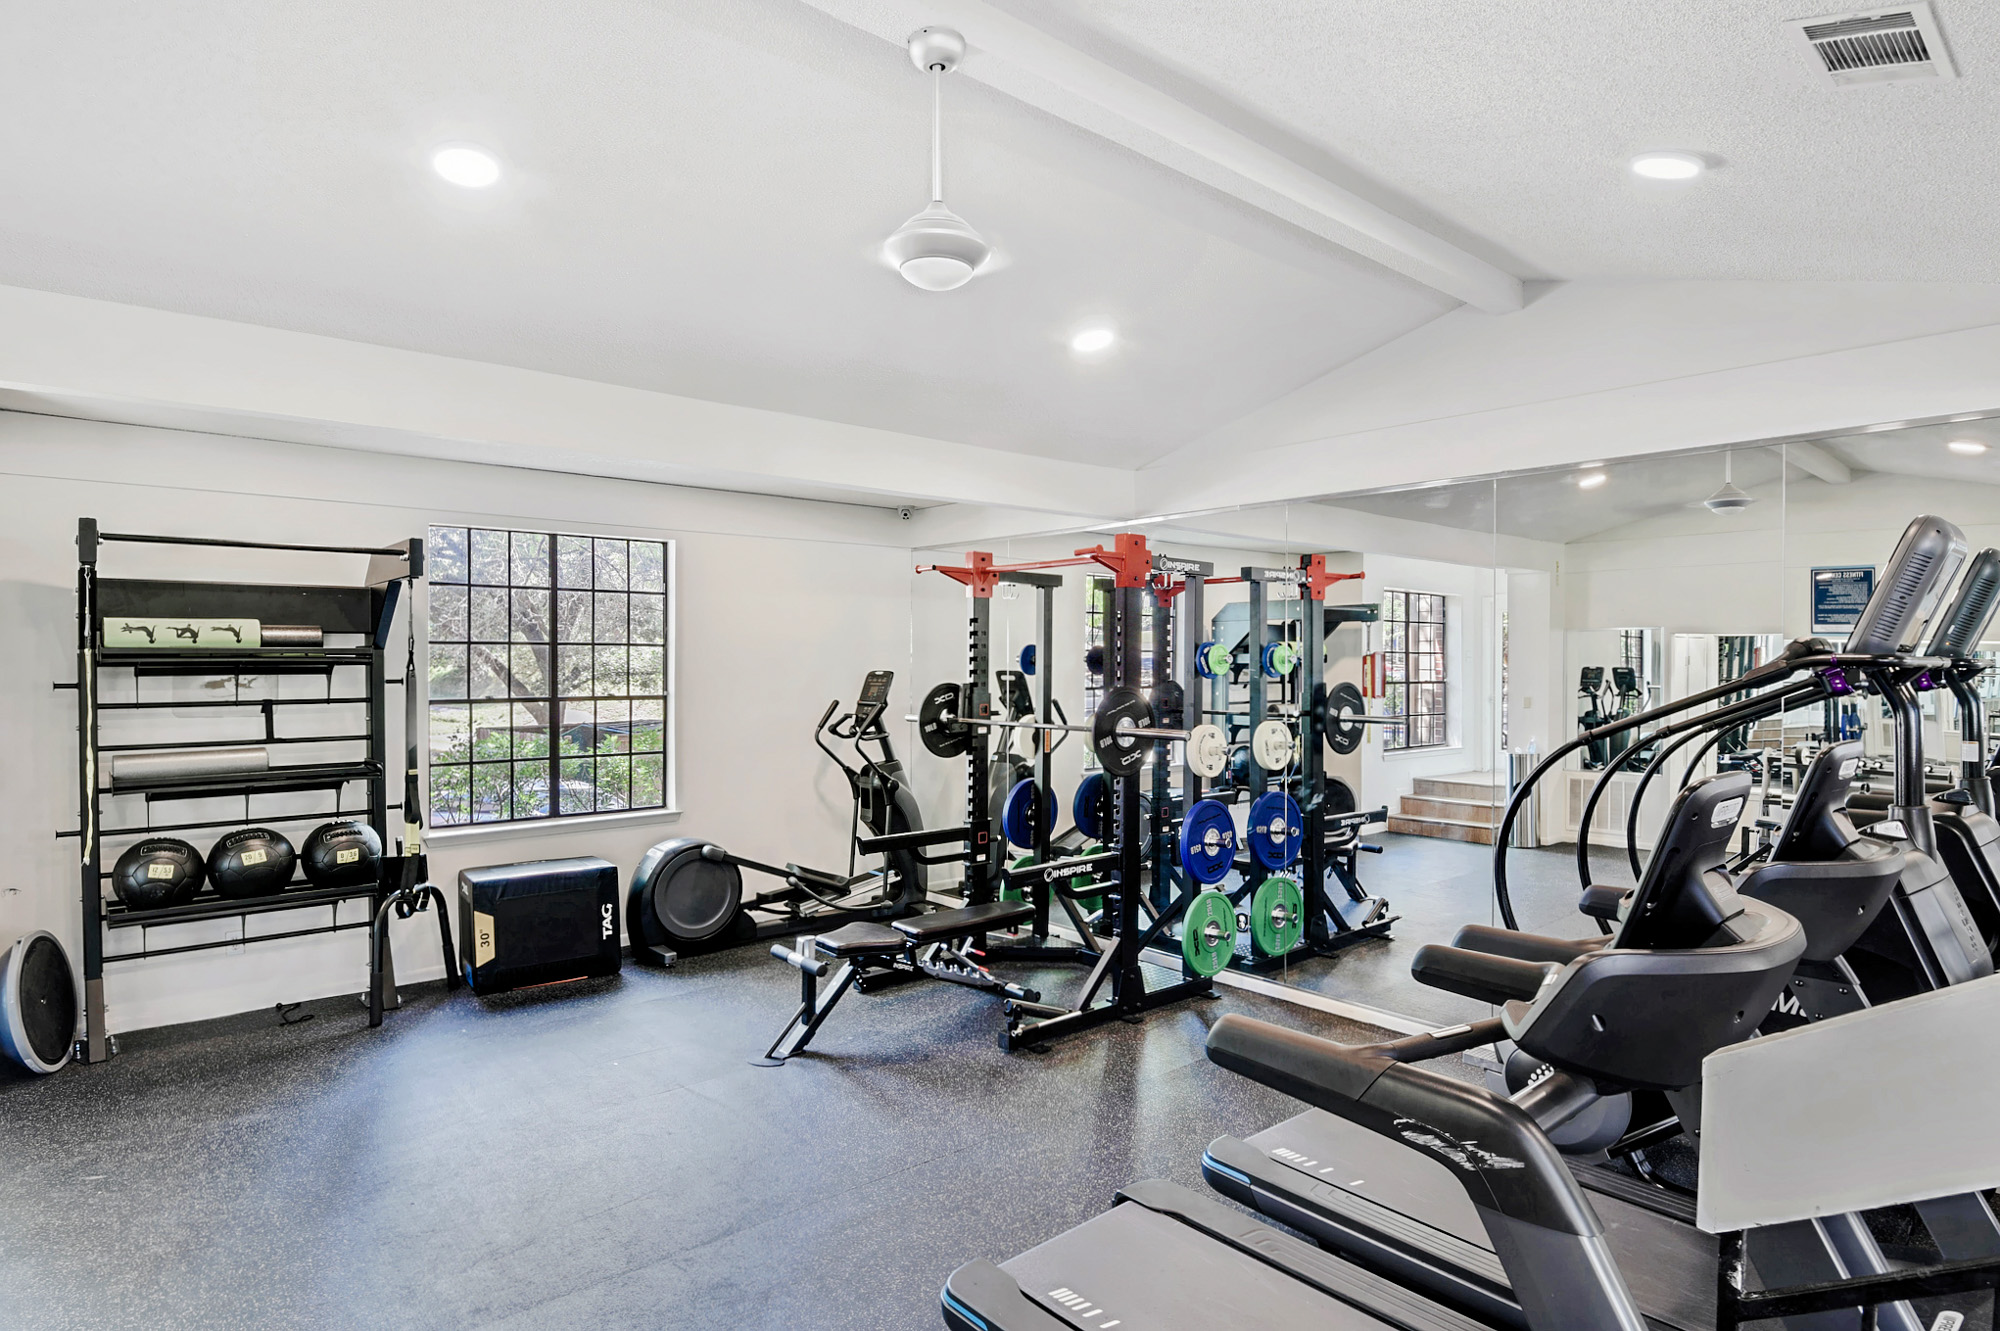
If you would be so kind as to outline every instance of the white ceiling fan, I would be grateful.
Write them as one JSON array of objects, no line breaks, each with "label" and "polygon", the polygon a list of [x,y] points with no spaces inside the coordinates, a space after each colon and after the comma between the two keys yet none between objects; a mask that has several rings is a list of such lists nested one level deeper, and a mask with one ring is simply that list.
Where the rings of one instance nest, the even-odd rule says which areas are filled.
[{"label": "white ceiling fan", "polygon": [[932,73],[934,84],[931,167],[931,200],[929,206],[906,221],[885,243],[884,254],[910,284],[929,291],[951,290],[966,284],[989,258],[992,249],[973,228],[943,203],[941,156],[941,75],[954,69],[966,53],[963,36],[951,29],[926,27],[912,34],[907,43],[912,60],[920,70]]}]

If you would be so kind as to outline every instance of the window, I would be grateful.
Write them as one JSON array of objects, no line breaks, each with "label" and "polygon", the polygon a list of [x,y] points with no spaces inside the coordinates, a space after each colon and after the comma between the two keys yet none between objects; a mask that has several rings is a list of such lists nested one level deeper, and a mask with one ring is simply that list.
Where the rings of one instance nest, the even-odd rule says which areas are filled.
[{"label": "window", "polygon": [[1405,591],[1385,592],[1380,618],[1383,628],[1384,716],[1403,718],[1403,724],[1382,727],[1385,752],[1442,746],[1448,744],[1445,596]]},{"label": "window", "polygon": [[460,527],[431,527],[429,534],[430,822],[434,827],[537,819],[665,806],[669,549],[666,542]]}]

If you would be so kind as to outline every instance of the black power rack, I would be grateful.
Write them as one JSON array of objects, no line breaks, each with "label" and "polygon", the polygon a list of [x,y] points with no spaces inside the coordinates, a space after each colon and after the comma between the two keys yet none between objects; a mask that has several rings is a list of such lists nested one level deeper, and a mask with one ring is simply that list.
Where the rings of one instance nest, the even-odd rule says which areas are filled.
[{"label": "black power rack", "polygon": [[[77,658],[76,690],[79,722],[79,828],[57,836],[80,838],[85,1029],[77,1053],[88,1063],[110,1054],[103,968],[112,963],[356,929],[373,929],[368,955],[372,1025],[386,994],[393,1006],[393,980],[379,922],[391,898],[414,899],[423,871],[419,845],[408,855],[385,855],[377,882],[324,889],[299,881],[273,896],[229,900],[206,888],[185,903],[137,911],[106,895],[105,842],[127,846],[144,837],[195,832],[216,834],[259,823],[313,825],[333,819],[363,817],[390,848],[388,813],[404,804],[389,801],[388,690],[407,681],[388,674],[389,634],[410,582],[423,575],[423,545],[417,538],[379,549],[101,532],[94,518],[78,521]],[[103,578],[97,573],[100,545],[122,543],[368,556],[364,586],[289,585]],[[252,618],[266,623],[319,625],[323,641],[359,638],[356,645],[192,648],[105,646],[105,618]],[[255,743],[277,752],[295,745],[365,750],[365,756],[211,775],[139,777],[103,788],[107,760],[122,752],[194,751]],[[103,742],[106,716],[185,712],[221,719],[261,711],[262,738]],[[331,910],[326,924],[149,947],[148,928],[316,907]],[[362,733],[281,734],[281,712],[364,705],[367,723]],[[147,698],[143,681],[161,677],[203,677],[228,682],[230,696],[209,699]],[[323,676],[326,686],[320,697],[242,696],[244,676]],[[243,818],[155,821],[159,805],[235,797],[243,799]],[[331,809],[256,814],[251,802],[261,794],[326,791]],[[120,807],[141,800],[143,818],[106,827],[103,806],[109,794]],[[104,702],[105,673],[130,671],[131,696]],[[110,932],[139,928],[141,946],[105,955]],[[339,904],[361,898],[370,903],[366,918],[341,922]],[[366,807],[346,807],[345,795],[359,785]]]}]

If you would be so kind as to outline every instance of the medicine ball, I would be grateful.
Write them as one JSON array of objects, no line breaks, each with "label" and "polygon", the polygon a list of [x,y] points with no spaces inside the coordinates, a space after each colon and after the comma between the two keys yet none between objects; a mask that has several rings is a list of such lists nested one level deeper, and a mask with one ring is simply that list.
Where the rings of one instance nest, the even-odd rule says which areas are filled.
[{"label": "medicine ball", "polygon": [[247,828],[230,833],[214,844],[208,858],[209,876],[218,893],[224,897],[235,899],[270,895],[282,891],[292,880],[298,856],[291,842],[277,831],[266,828]]},{"label": "medicine ball", "polygon": [[358,886],[377,882],[382,849],[381,838],[372,826],[359,819],[324,824],[313,831],[304,844],[302,855],[305,875],[316,886],[326,888]]},{"label": "medicine ball", "polygon": [[124,851],[116,862],[112,878],[113,889],[119,900],[132,910],[147,910],[185,903],[198,891],[206,876],[206,866],[199,852],[187,842],[173,838],[153,838],[138,842]]}]

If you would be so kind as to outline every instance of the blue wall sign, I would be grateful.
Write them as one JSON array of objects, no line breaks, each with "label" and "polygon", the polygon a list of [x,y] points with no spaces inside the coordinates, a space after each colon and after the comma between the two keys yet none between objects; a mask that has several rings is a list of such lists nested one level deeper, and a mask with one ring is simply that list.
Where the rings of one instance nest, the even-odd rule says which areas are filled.
[{"label": "blue wall sign", "polygon": [[1852,626],[1872,594],[1876,570],[1872,566],[1844,566],[1811,569],[1811,632],[1815,634],[1845,634]]}]

